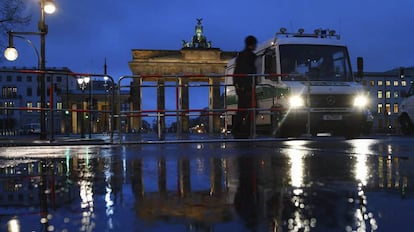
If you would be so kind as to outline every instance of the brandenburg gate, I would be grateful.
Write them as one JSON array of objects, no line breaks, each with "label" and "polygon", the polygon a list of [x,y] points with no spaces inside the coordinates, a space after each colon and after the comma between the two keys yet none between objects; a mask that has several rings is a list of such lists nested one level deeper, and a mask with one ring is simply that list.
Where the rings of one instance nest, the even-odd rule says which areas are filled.
[{"label": "brandenburg gate", "polygon": [[[204,82],[208,83],[209,89],[209,112],[219,109],[222,105],[220,101],[220,83],[224,82],[224,75],[226,65],[229,60],[238,54],[235,52],[226,52],[222,51],[218,48],[211,47],[211,42],[207,40],[203,33],[203,27],[201,24],[201,19],[197,19],[198,22],[195,28],[195,34],[190,43],[183,40],[181,50],[158,50],[136,49],[132,49],[132,56],[133,60],[128,63],[133,75],[148,76],[144,78],[133,79],[131,86],[131,106],[132,110],[141,112],[142,104],[142,87],[144,81],[156,82],[157,88],[157,111],[162,113],[165,109],[165,88],[166,82],[178,82],[178,105],[179,110],[184,111],[189,110],[189,82]],[[209,114],[209,133],[218,133],[220,130],[220,114]],[[188,132],[189,124],[189,118],[188,114],[180,114],[178,126],[177,130],[184,133]],[[131,118],[131,127],[136,128],[141,128],[141,116]],[[158,117],[158,125],[162,131],[165,131],[165,117]],[[214,74],[218,75],[223,75],[219,77],[214,76]]]}]

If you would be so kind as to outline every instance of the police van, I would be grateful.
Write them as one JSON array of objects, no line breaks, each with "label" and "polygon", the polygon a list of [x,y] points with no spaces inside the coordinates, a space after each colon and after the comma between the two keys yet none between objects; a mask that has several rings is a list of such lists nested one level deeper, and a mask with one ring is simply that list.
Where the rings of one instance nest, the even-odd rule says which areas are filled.
[{"label": "police van", "polygon": [[[354,77],[348,52],[346,45],[341,42],[338,34],[332,30],[316,30],[312,33],[307,33],[302,29],[294,33],[288,33],[283,27],[273,38],[257,46],[256,52],[257,56],[256,64],[258,72],[252,84],[255,98],[253,107],[248,110],[252,111],[255,132],[271,133],[276,136],[285,137],[296,137],[304,134],[315,135],[323,132],[350,138],[359,136],[363,132],[366,121],[366,115],[368,104],[368,94],[361,83]],[[227,113],[225,123],[230,130],[237,111],[237,97],[232,78],[244,78],[237,76],[232,76],[235,66],[235,58],[230,60],[226,68],[225,91]],[[358,58],[358,73],[362,73],[363,62],[362,58]]]}]

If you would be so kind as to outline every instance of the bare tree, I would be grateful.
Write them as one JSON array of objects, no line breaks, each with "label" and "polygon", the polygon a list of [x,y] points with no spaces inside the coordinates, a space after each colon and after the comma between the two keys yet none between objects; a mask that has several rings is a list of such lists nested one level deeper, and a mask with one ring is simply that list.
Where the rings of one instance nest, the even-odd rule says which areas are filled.
[{"label": "bare tree", "polygon": [[2,30],[9,30],[15,27],[20,27],[18,26],[26,25],[30,22],[31,16],[32,15],[25,15],[25,10],[24,1],[22,0],[4,0],[0,5],[0,26]]},{"label": "bare tree", "polygon": [[0,5],[0,48],[2,52],[7,45],[7,32],[11,30],[17,30],[23,26],[28,25],[31,19],[31,15],[26,14],[25,9],[24,0],[1,0]]}]

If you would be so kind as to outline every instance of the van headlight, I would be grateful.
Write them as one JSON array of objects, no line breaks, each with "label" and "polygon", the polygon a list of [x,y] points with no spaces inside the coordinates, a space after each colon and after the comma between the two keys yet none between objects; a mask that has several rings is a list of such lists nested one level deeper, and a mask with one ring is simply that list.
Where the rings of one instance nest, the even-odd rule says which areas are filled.
[{"label": "van headlight", "polygon": [[297,108],[305,106],[304,105],[304,100],[301,96],[295,95],[297,96],[291,96],[289,99],[290,106],[293,108]]},{"label": "van headlight", "polygon": [[359,95],[354,98],[353,106],[355,107],[359,107],[362,108],[366,106],[367,106],[368,102],[368,98],[365,96]]}]

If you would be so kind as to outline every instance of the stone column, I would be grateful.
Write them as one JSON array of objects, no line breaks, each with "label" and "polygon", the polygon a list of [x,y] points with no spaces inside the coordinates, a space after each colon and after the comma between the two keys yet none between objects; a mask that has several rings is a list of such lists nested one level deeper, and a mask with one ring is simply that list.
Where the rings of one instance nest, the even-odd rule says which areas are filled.
[{"label": "stone column", "polygon": [[[130,91],[131,101],[131,111],[141,111],[142,103],[142,78],[137,78],[139,79],[134,79],[131,83]],[[138,114],[134,112],[135,116],[131,118],[131,122],[130,125],[132,129],[135,129],[139,131],[142,126],[142,117],[135,114]]]},{"label": "stone column", "polygon": [[157,121],[157,127],[158,139],[160,140],[164,140],[165,138],[165,81],[161,79],[160,78],[157,82],[157,108],[158,112]]},{"label": "stone column", "polygon": [[220,121],[220,113],[216,111],[210,111],[212,110],[216,110],[221,109],[220,98],[220,80],[217,78],[212,78],[210,77],[208,81],[209,81],[209,108],[210,112],[209,119],[209,133],[220,133],[221,124]]},{"label": "stone column", "polygon": [[189,110],[189,93],[188,80],[184,78],[179,78],[179,87],[180,85],[179,92],[179,108],[180,110],[184,110],[180,115],[179,120],[180,120],[179,124],[177,121],[177,125],[180,125],[180,127],[176,129],[183,133],[188,133],[189,129],[189,116],[185,111],[185,110]]}]

